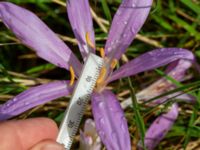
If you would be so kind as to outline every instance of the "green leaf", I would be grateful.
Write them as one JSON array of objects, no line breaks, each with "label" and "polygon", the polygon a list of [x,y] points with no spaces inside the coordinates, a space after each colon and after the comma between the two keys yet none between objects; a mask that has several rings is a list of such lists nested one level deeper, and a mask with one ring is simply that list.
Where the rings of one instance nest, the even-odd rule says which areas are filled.
[{"label": "green leaf", "polygon": [[133,106],[133,110],[135,114],[136,126],[138,127],[140,134],[143,148],[146,150],[145,144],[144,143],[145,137],[145,133],[146,131],[144,121],[142,116],[140,112],[140,108],[137,102],[137,99],[136,99],[134,87],[133,88],[132,82],[130,78],[128,78],[129,86],[132,100]]},{"label": "green leaf", "polygon": [[173,31],[173,27],[165,20],[163,18],[156,15],[153,15],[152,18],[159,24],[164,28],[169,31]]},{"label": "green leaf", "polygon": [[192,136],[194,132],[193,128],[190,128],[191,127],[192,127],[197,117],[197,113],[195,109],[194,107],[193,112],[190,118],[189,125],[188,123],[189,128],[188,128],[187,127],[187,132],[185,136],[185,140],[183,145],[184,149],[185,149],[191,138],[191,134]]},{"label": "green leaf", "polygon": [[193,11],[199,15],[200,15],[200,7],[197,3],[196,5],[192,0],[180,0],[180,2],[181,2],[191,9]]},{"label": "green leaf", "polygon": [[174,15],[168,15],[168,19],[169,18],[175,22],[180,26],[190,33],[190,35],[195,37],[197,39],[195,40],[200,40],[200,33],[196,31],[196,30],[193,26],[189,24],[185,21],[181,19]]},{"label": "green leaf", "polygon": [[52,64],[46,64],[38,66],[37,66],[30,69],[25,72],[29,74],[36,73],[38,73],[39,71],[39,73],[45,70],[51,70],[55,68],[57,68]]},{"label": "green leaf", "polygon": [[64,115],[66,113],[63,112],[61,113],[55,118],[54,119],[57,123],[61,123],[62,119],[63,121]]},{"label": "green leaf", "polygon": [[108,8],[107,0],[101,0],[101,2],[104,13],[105,14],[107,19],[111,22],[112,19],[109,7]]}]

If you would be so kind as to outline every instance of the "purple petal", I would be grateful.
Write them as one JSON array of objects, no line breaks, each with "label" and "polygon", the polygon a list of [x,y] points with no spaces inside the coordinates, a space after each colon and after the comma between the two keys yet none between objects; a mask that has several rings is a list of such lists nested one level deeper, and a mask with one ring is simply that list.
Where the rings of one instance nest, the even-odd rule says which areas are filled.
[{"label": "purple petal", "polygon": [[78,44],[82,55],[84,59],[88,54],[90,52],[95,52],[95,50],[88,46],[86,40],[86,33],[88,32],[92,43],[95,45],[95,42],[92,18],[91,16],[89,2],[88,0],[68,0],[67,7],[68,17],[70,21],[73,31],[77,40],[78,40]]},{"label": "purple petal", "polygon": [[143,25],[149,13],[153,1],[151,0],[123,0],[112,22],[111,28],[109,33],[107,43],[106,41],[105,51],[107,56],[112,59],[113,58],[119,59],[126,49],[131,43],[132,41]]},{"label": "purple petal", "polygon": [[59,39],[54,32],[51,31],[36,15],[29,11],[25,9],[8,2],[0,2],[0,18],[7,27],[20,39],[22,43],[36,51],[37,54],[44,59],[60,67],[67,69],[69,68],[69,65],[72,65],[75,70],[77,76],[80,72],[81,65],[79,61],[71,51],[64,43],[64,42]]},{"label": "purple petal", "polygon": [[73,87],[67,85],[69,84],[68,81],[57,81],[55,82],[54,82],[42,85],[35,87],[33,87],[23,92],[16,96],[12,99],[6,102],[5,104],[1,105],[0,106],[0,120],[3,120],[8,119],[17,115],[24,112],[25,111],[38,105],[43,104],[50,101],[58,98],[61,97],[69,95],[72,91],[72,89]]},{"label": "purple petal", "polygon": [[99,93],[93,93],[92,98],[92,109],[96,127],[98,133],[102,141],[105,145],[108,150],[129,150],[131,149],[130,138],[128,130],[127,122],[124,116],[124,114],[116,97],[111,91],[105,90],[103,92]]},{"label": "purple petal", "polygon": [[[165,92],[175,89],[176,87],[172,82],[163,77],[164,78],[162,78],[154,83],[137,94],[138,100],[140,100],[145,101],[157,96]],[[174,79],[178,81],[183,81],[184,78],[187,70],[191,67],[192,64],[191,61],[185,60],[181,60],[174,62],[169,65],[166,71],[166,74]],[[178,92],[166,96],[161,99],[153,101],[153,103],[159,104],[163,102],[167,99],[168,99],[177,95],[181,95],[176,97],[178,99],[182,99],[185,101],[190,102],[194,102],[194,97],[191,96],[183,93],[184,92]]]},{"label": "purple petal", "polygon": [[121,78],[134,75],[139,73],[157,68],[165,65],[177,60],[181,59],[185,59],[191,61],[195,60],[194,59],[194,57],[193,53],[185,49],[177,48],[163,48],[161,49],[157,49],[146,53],[132,60],[124,65],[114,72],[113,73],[113,74],[109,81],[111,81],[110,82],[118,79]]},{"label": "purple petal", "polygon": [[177,104],[173,104],[171,109],[170,110],[170,111],[165,114],[163,114],[155,120],[147,131],[145,137],[145,144],[147,149],[149,150],[153,150],[165,136],[167,133],[171,128],[178,116],[178,106]]},{"label": "purple petal", "polygon": [[[155,82],[149,86],[145,88],[136,94],[137,99],[139,102],[144,101],[146,101],[150,99],[160,95],[164,93],[165,92],[175,89],[176,87],[172,82],[163,77]],[[186,72],[192,64],[191,61],[185,60],[179,60],[170,64],[167,68],[165,73],[169,76],[178,81],[183,81],[185,76]],[[195,98],[193,96],[186,94],[182,92],[177,92],[163,97],[159,99],[153,101],[147,104],[150,105],[160,104],[164,102],[168,99],[173,97],[177,97],[175,98],[178,99],[188,102],[195,102]],[[131,98],[129,98],[121,103],[122,108],[124,109],[129,106],[132,105],[132,101]]]}]

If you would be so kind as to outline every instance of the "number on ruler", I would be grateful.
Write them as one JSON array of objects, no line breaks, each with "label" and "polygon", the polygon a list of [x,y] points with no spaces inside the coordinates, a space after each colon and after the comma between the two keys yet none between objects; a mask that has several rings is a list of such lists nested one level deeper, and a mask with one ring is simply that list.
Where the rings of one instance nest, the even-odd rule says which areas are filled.
[{"label": "number on ruler", "polygon": [[70,120],[69,119],[68,126],[69,128],[73,128],[75,123],[74,121]]},{"label": "number on ruler", "polygon": [[77,101],[78,106],[79,105],[82,105],[84,100],[83,99],[79,97]]},{"label": "number on ruler", "polygon": [[92,81],[92,77],[91,76],[87,76],[86,80],[87,82],[91,82]]}]

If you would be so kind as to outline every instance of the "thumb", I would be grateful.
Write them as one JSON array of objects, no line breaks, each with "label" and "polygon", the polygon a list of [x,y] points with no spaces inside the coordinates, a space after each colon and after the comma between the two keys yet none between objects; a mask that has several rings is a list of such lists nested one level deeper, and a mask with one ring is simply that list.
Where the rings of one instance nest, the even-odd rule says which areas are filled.
[{"label": "thumb", "polygon": [[46,140],[42,141],[33,146],[30,150],[65,150],[64,146],[54,141],[50,140]]}]

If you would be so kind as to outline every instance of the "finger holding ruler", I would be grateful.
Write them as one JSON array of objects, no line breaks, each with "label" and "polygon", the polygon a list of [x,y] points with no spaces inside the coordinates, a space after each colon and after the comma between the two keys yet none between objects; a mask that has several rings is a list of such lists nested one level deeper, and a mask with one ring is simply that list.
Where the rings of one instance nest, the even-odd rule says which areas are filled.
[{"label": "finger holding ruler", "polygon": [[77,82],[71,99],[68,107],[66,110],[63,121],[62,121],[57,139],[57,143],[64,144],[66,150],[70,150],[70,148],[72,144],[74,136],[75,136],[86,107],[89,101],[97,80],[100,73],[100,71],[103,65],[103,60],[101,57],[97,56],[94,54],[89,54],[80,76]]}]

